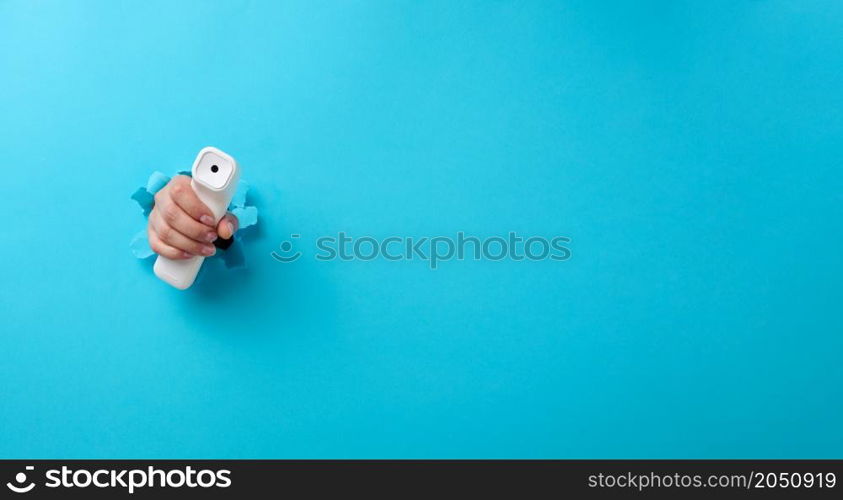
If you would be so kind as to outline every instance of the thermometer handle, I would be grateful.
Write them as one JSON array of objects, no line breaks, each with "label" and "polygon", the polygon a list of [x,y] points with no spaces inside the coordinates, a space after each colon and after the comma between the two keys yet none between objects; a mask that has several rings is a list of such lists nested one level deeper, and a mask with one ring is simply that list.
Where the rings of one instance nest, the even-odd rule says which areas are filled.
[{"label": "thermometer handle", "polygon": [[[154,272],[158,277],[176,288],[183,290],[188,288],[193,284],[204,261],[205,256],[196,256],[186,259],[174,260],[159,255],[154,266]],[[232,195],[227,192],[214,192],[198,184],[192,179],[191,185],[197,196],[212,212],[216,225],[225,214],[230,203]]]},{"label": "thermometer handle", "polygon": [[[212,147],[207,147],[200,151],[193,165],[191,186],[199,199],[211,210],[216,226],[224,215],[235,193],[240,174],[239,168],[235,160],[224,152]],[[194,256],[187,259],[174,260],[159,255],[154,266],[154,272],[160,279],[179,289],[187,289],[192,285],[206,257],[200,256]]]}]

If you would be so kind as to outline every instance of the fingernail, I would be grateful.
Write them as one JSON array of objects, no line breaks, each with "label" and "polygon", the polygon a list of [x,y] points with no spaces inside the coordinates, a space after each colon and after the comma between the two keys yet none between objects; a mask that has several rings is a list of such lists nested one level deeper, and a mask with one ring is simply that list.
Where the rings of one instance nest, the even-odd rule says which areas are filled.
[{"label": "fingernail", "polygon": [[211,226],[214,224],[214,219],[207,215],[203,215],[200,217],[200,221],[204,224]]},{"label": "fingernail", "polygon": [[190,258],[194,256],[193,255],[187,252],[182,252],[182,257],[186,259],[186,258]]},{"label": "fingernail", "polygon": [[213,242],[217,237],[217,234],[214,232],[208,232],[205,236],[205,240],[209,242]]},{"label": "fingernail", "polygon": [[215,252],[215,248],[212,246],[206,246],[202,248],[202,253],[207,256],[212,256]]},{"label": "fingernail", "polygon": [[233,236],[235,232],[235,229],[233,223],[229,222],[227,222],[227,223],[231,236]]}]

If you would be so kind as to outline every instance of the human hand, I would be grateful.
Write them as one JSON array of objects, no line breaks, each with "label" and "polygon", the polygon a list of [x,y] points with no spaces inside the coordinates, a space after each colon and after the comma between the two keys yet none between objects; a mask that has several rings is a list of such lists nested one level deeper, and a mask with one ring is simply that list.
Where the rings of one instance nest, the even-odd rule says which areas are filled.
[{"label": "human hand", "polygon": [[155,194],[155,204],[149,217],[147,230],[150,247],[158,254],[171,259],[186,259],[197,255],[212,256],[217,251],[212,242],[218,238],[231,239],[238,227],[238,219],[229,212],[215,226],[212,212],[197,196],[191,186],[191,178],[184,175],[177,175],[171,179],[167,185]]}]

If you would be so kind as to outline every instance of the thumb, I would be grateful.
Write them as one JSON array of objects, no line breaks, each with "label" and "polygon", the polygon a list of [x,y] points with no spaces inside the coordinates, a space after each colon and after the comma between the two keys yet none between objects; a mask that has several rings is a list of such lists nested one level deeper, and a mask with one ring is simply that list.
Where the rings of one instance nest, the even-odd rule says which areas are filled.
[{"label": "thumb", "polygon": [[221,219],[217,226],[217,232],[220,238],[225,239],[231,239],[239,227],[239,222],[236,216],[235,216],[229,212]]}]

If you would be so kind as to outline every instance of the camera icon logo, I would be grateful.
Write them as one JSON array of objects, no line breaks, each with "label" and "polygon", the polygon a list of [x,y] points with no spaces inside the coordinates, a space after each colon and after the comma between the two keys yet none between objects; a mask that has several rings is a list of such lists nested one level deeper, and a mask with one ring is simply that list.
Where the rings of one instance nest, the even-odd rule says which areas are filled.
[{"label": "camera icon logo", "polygon": [[[16,493],[27,493],[35,487],[35,483],[31,482],[25,486],[17,486],[22,485],[27,481],[27,476],[25,472],[20,472],[15,475],[15,480],[18,485],[11,483],[12,482],[7,483],[7,487],[12,491]],[[26,466],[24,470],[30,471],[34,470],[34,466]]]}]

